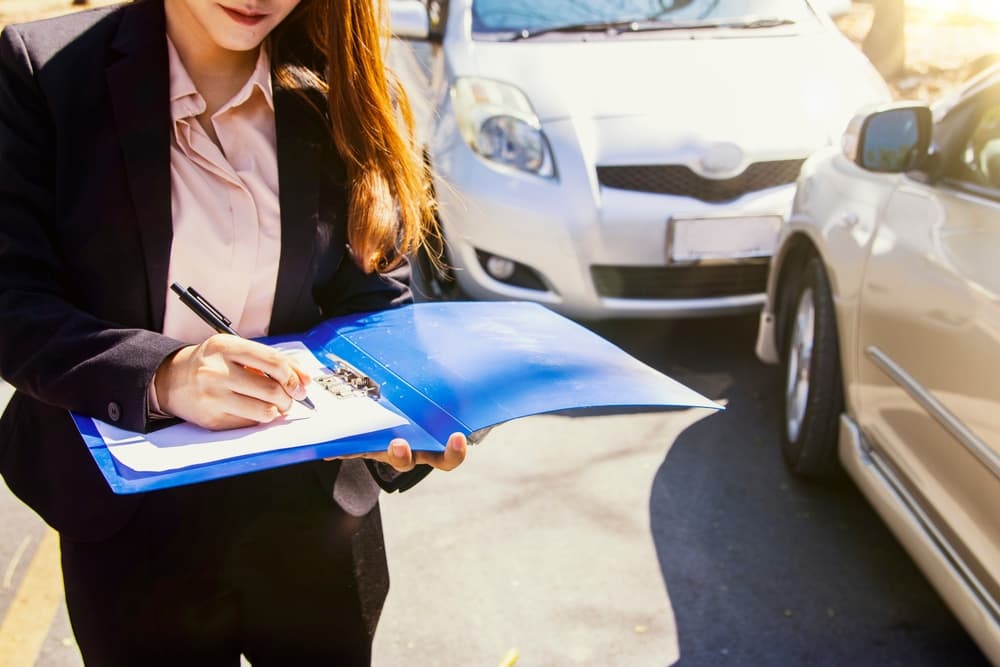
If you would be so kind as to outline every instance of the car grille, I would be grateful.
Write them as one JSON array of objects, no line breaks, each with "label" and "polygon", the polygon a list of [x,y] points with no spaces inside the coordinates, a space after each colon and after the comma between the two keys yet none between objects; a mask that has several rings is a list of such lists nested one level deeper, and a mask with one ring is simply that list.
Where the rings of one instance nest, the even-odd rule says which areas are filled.
[{"label": "car grille", "polygon": [[634,299],[676,299],[721,297],[763,293],[766,288],[768,260],[731,264],[684,265],[668,266],[592,266],[591,271],[596,290],[603,297]]},{"label": "car grille", "polygon": [[796,182],[803,159],[758,162],[752,164],[740,175],[726,179],[712,179],[704,177],[683,165],[597,166],[598,183],[606,187],[634,191],[685,196],[708,202],[722,202],[735,199],[747,193]]}]

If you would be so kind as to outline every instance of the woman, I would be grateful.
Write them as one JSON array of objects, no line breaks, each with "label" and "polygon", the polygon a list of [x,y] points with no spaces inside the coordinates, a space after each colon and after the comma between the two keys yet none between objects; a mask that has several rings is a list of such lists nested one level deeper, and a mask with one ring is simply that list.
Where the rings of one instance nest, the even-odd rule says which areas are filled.
[{"label": "woman", "polygon": [[171,281],[194,285],[230,317],[244,337],[296,332],[337,314],[391,307],[409,300],[404,257],[428,235],[431,206],[422,165],[406,132],[410,119],[404,95],[388,79],[382,62],[379,3],[368,0],[137,0],[131,3],[8,28],[0,36],[0,374],[18,389],[0,422],[0,470],[11,489],[60,533],[67,605],[78,644],[88,665],[237,664],[241,652],[255,664],[369,664],[373,630],[388,587],[375,483],[390,491],[409,488],[433,467],[452,469],[465,459],[466,441],[456,433],[442,454],[415,453],[400,439],[366,461],[323,461],[130,497],[111,494],[69,420],[68,409],[143,431],[163,417],[177,417],[220,430],[278,419],[303,392],[309,377],[263,344],[213,333],[167,293]]}]

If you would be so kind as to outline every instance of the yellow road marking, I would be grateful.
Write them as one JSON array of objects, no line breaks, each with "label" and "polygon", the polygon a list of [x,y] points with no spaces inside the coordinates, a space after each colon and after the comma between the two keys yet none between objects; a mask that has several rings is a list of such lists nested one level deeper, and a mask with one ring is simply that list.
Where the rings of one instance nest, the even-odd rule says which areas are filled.
[{"label": "yellow road marking", "polygon": [[515,648],[511,648],[501,661],[498,667],[513,667],[518,661],[520,657],[519,651]]},{"label": "yellow road marking", "polygon": [[63,597],[58,537],[54,530],[47,529],[30,564],[16,595],[0,626],[0,667],[29,667],[34,664]]},{"label": "yellow road marking", "polygon": [[32,539],[31,535],[27,535],[21,542],[17,548],[8,565],[3,581],[3,588],[8,589],[11,587],[14,575],[21,559]]}]

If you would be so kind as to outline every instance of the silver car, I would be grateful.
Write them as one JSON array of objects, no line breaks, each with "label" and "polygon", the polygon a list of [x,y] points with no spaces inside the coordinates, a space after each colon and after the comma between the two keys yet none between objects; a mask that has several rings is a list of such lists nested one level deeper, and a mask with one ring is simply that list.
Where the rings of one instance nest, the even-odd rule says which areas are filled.
[{"label": "silver car", "polygon": [[932,107],[900,104],[855,117],[841,147],[818,152],[803,166],[790,219],[781,232],[770,273],[757,344],[759,358],[785,366],[784,459],[796,474],[819,475],[836,470],[838,459],[991,660],[1000,665],[1000,68],[993,68]]},{"label": "silver car", "polygon": [[548,0],[431,0],[426,10],[421,2],[396,0],[390,4],[395,34],[429,43],[426,66],[430,73],[428,125],[422,132],[432,166],[449,261],[462,292],[477,299],[533,299],[571,316],[587,318],[684,316],[756,310],[762,305],[768,263],[781,221],[789,211],[795,180],[805,156],[837,139],[859,105],[890,100],[886,85],[861,53],[838,30],[828,15],[805,0]]}]

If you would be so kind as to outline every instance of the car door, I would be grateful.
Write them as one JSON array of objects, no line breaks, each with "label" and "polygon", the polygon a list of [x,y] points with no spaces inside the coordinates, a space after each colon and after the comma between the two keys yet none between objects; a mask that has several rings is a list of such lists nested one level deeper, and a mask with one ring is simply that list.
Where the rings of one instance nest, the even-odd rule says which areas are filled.
[{"label": "car door", "polygon": [[922,179],[916,175],[904,177],[885,204],[864,274],[858,330],[860,395],[858,421],[873,452],[873,459],[889,476],[978,596],[1000,619],[1000,415],[1000,157],[1000,84],[996,84],[952,108],[935,126],[934,141],[938,152],[941,177]]}]

